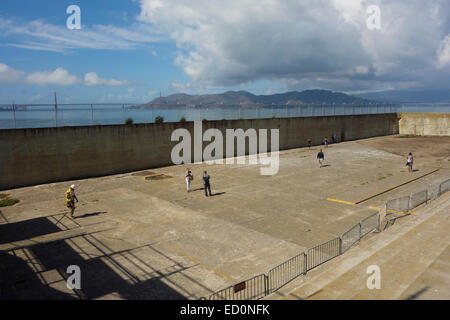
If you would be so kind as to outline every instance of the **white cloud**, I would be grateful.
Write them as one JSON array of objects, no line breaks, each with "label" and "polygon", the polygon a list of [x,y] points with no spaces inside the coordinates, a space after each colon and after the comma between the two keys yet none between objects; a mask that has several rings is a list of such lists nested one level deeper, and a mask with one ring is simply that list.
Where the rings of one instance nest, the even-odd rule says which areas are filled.
[{"label": "white cloud", "polygon": [[[148,23],[165,32],[178,46],[179,52],[175,61],[193,81],[205,84],[232,85],[261,80],[286,81],[311,84],[312,86],[345,84],[348,89],[358,87],[399,87],[431,77],[435,70],[436,52],[442,38],[449,33],[450,2],[446,0],[437,0],[430,2],[419,0],[319,0],[313,1],[291,0],[261,0],[255,5],[255,0],[198,0],[194,2],[187,0],[162,1],[158,0],[140,0],[141,8],[140,21]],[[381,30],[369,30],[366,25],[368,15],[366,10],[369,5],[378,5],[381,10]],[[446,53],[441,58],[446,62]]]},{"label": "white cloud", "polygon": [[25,72],[18,70],[16,70],[3,63],[0,63],[0,83],[17,83],[22,81],[25,75]]},{"label": "white cloud", "polygon": [[37,72],[27,75],[26,80],[27,84],[43,85],[47,85],[51,84],[65,86],[76,84],[80,82],[79,78],[71,74],[66,70],[60,67],[52,71]]},{"label": "white cloud", "polygon": [[[107,80],[100,77],[94,72],[90,72],[86,73],[83,81],[76,76],[69,73],[70,72],[61,67],[56,68],[54,71],[41,71],[28,74],[23,71],[14,69],[5,64],[0,62],[0,83],[18,83],[43,86],[46,85],[55,85],[66,86],[78,84],[83,84],[87,86],[123,86],[129,84],[129,81],[121,81],[114,79]],[[131,94],[135,90],[132,88],[128,88],[128,93]]]},{"label": "white cloud", "polygon": [[85,85],[90,86],[104,85],[105,86],[122,86],[128,84],[128,82],[126,81],[121,81],[113,79],[109,80],[104,79],[99,77],[95,72],[90,72],[85,74],[84,81]]},{"label": "white cloud", "polygon": [[146,46],[147,44],[160,41],[162,37],[153,27],[139,23],[132,24],[127,28],[120,28],[110,25],[95,25],[91,27],[84,25],[81,30],[68,30],[65,25],[58,26],[47,23],[42,20],[36,20],[29,22],[20,22],[0,17],[0,32],[7,40],[2,42],[9,46],[13,46],[33,50],[59,52],[68,52],[75,49],[119,50],[129,50]]}]

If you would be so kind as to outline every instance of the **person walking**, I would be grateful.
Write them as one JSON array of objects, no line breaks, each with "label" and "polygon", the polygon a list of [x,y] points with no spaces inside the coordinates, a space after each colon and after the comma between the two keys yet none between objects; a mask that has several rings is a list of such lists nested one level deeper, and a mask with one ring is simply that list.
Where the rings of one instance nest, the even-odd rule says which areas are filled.
[{"label": "person walking", "polygon": [[324,143],[325,147],[328,147],[328,137],[325,137],[324,139]]},{"label": "person walking", "polygon": [[75,206],[75,200],[76,200],[78,204],[78,200],[75,194],[75,185],[71,185],[69,189],[66,192],[66,203],[67,207],[71,210],[70,214],[70,218],[73,219],[74,219]]},{"label": "person walking", "polygon": [[309,149],[311,148],[311,143],[312,141],[310,137],[309,139],[308,137],[307,142]]},{"label": "person walking", "polygon": [[187,192],[190,192],[190,186],[191,182],[194,178],[192,173],[189,168],[187,168],[185,178],[187,188]]},{"label": "person walking", "polygon": [[408,167],[408,171],[411,172],[413,172],[413,156],[411,152],[410,152],[407,158],[407,161],[406,166]]},{"label": "person walking", "polygon": [[208,192],[209,190],[209,196],[213,196],[212,195],[211,192],[210,179],[210,175],[206,172],[208,171],[204,171],[203,179],[205,194],[205,196],[208,196],[207,190]]},{"label": "person walking", "polygon": [[318,152],[317,158],[319,162],[320,166],[321,169],[322,167],[322,166],[324,159],[324,152],[323,154],[322,149],[320,149],[319,154]]}]

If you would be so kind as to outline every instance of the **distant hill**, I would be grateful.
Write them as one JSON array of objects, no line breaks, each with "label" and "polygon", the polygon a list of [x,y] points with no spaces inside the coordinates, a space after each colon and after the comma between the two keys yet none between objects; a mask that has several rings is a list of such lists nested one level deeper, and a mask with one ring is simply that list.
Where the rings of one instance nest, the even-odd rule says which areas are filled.
[{"label": "distant hill", "polygon": [[323,103],[330,104],[335,103],[339,104],[344,103],[348,104],[355,103],[366,103],[370,102],[369,100],[352,96],[342,93],[325,90],[306,90],[301,92],[293,91],[279,94],[265,95],[255,95],[246,91],[230,91],[220,94],[196,95],[191,95],[180,93],[161,98],[161,104],[159,97],[144,105],[145,106],[155,105],[165,107],[181,105],[202,107],[203,106],[214,107],[227,106],[231,107],[236,106],[275,105],[280,105],[323,104]]}]

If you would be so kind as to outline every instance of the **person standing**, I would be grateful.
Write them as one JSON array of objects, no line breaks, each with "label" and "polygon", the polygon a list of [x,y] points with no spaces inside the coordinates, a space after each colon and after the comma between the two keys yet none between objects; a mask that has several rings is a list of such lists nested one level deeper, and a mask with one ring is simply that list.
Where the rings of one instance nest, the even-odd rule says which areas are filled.
[{"label": "person standing", "polygon": [[332,136],[333,144],[336,143],[337,143],[337,135],[334,131]]},{"label": "person standing", "polygon": [[323,154],[322,150],[321,148],[317,156],[318,162],[319,160],[320,167],[321,169],[324,159],[324,152]]},{"label": "person standing", "polygon": [[413,156],[411,152],[410,152],[407,158],[407,161],[406,166],[408,167],[408,171],[411,172],[413,172],[413,168],[412,170],[413,164]]},{"label": "person standing", "polygon": [[212,195],[211,192],[210,179],[210,175],[206,172],[208,171],[204,171],[203,180],[204,184],[205,196],[208,196],[207,190],[208,192],[209,190],[209,196],[213,196]]},{"label": "person standing", "polygon": [[328,137],[325,137],[324,139],[324,143],[325,147],[328,147]]},{"label": "person standing", "polygon": [[187,168],[185,178],[187,188],[187,192],[190,192],[190,186],[191,182],[194,178],[192,173],[189,168]]},{"label": "person standing", "polygon": [[74,219],[75,206],[75,200],[76,200],[78,204],[78,200],[75,194],[75,185],[71,185],[69,189],[66,192],[66,203],[67,207],[71,210],[70,214],[70,218],[73,219]]},{"label": "person standing", "polygon": [[309,149],[311,148],[311,141],[312,141],[310,137],[309,139],[308,137],[307,142]]}]

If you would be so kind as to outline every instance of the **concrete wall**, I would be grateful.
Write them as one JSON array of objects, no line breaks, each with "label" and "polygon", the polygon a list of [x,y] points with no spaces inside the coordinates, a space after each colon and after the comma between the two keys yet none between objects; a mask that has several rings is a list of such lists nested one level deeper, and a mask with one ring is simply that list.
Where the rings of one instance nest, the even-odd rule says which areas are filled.
[{"label": "concrete wall", "polygon": [[427,135],[450,136],[450,113],[402,113],[400,115],[399,128],[400,134],[413,135]]},{"label": "concrete wall", "polygon": [[[171,134],[175,129],[186,128],[194,136],[194,122],[176,123],[70,127],[26,129],[0,130],[0,190],[32,185],[122,173],[171,165],[171,150],[178,142],[171,142]],[[218,128],[225,135],[225,129],[280,129],[280,150],[305,146],[307,138],[311,136],[313,144],[320,144],[327,135],[331,143],[331,134],[336,131],[338,139],[351,140],[398,133],[397,114],[375,114],[373,115],[337,116],[324,117],[207,121],[203,121],[203,132],[210,128]],[[204,141],[204,147],[210,143]],[[270,146],[270,135],[268,140]]]}]

